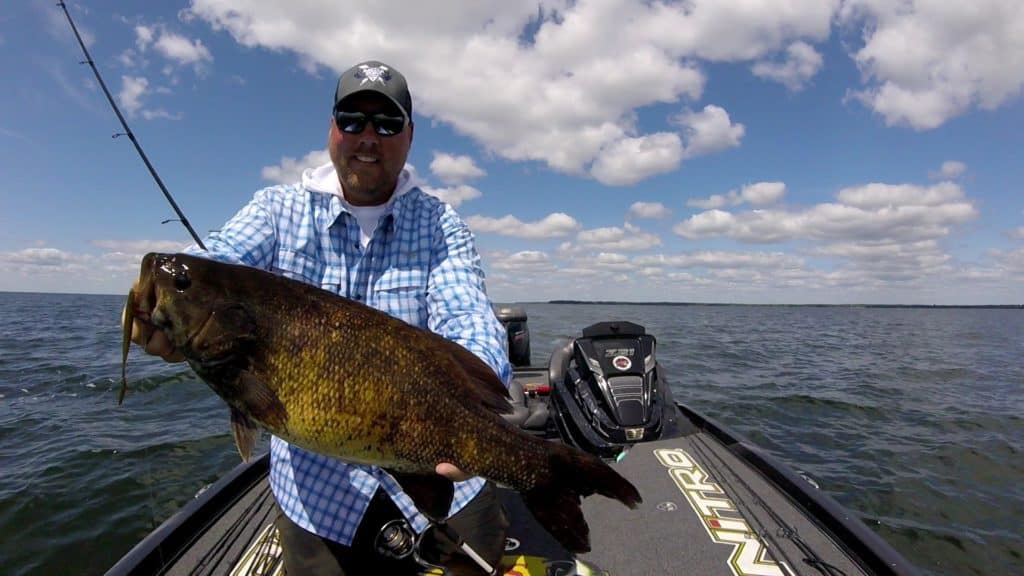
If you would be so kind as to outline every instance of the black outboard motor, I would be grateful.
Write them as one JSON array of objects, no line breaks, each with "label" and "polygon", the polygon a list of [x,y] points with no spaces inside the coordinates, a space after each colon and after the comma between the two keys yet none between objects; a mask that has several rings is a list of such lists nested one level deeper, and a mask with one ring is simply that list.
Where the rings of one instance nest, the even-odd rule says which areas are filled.
[{"label": "black outboard motor", "polygon": [[655,355],[656,340],[640,325],[624,322],[600,322],[582,330],[583,336],[554,351],[549,367],[552,407],[559,430],[565,440],[586,451],[605,457],[614,457],[627,445],[660,438],[664,427],[666,411],[674,409],[668,385],[661,381]]},{"label": "black outboard motor", "polygon": [[527,315],[525,309],[519,306],[501,305],[494,305],[495,316],[505,325],[508,341],[508,354],[510,363],[516,366],[530,366],[531,362],[530,339],[527,323]]}]

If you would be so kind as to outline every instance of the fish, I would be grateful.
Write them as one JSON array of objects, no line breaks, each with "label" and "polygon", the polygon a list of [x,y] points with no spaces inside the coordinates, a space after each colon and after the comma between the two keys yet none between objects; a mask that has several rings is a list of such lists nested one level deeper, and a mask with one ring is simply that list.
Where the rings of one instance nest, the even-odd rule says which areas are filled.
[{"label": "fish", "polygon": [[199,377],[229,405],[234,440],[243,460],[249,459],[261,428],[301,448],[352,463],[379,466],[394,476],[421,510],[435,520],[446,515],[453,491],[452,481],[435,473],[436,464],[448,461],[464,472],[516,490],[538,522],[570,553],[589,552],[589,529],[581,509],[581,499],[597,493],[634,509],[643,500],[635,487],[602,459],[569,445],[532,436],[501,417],[512,410],[506,387],[490,366],[466,348],[439,335],[332,292],[257,268],[183,254],[149,253],[143,258],[138,282],[129,293],[126,305],[120,402],[127,388],[127,354],[133,318],[164,332]]}]

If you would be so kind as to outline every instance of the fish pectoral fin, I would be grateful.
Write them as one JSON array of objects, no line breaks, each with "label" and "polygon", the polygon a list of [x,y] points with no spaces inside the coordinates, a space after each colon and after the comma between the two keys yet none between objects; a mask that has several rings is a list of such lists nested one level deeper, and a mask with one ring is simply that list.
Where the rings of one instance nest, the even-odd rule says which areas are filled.
[{"label": "fish pectoral fin", "polygon": [[248,462],[252,454],[255,444],[259,437],[259,430],[255,423],[245,414],[232,406],[231,411],[231,426],[236,446],[243,462]]},{"label": "fish pectoral fin", "polygon": [[454,495],[454,485],[452,481],[437,474],[422,474],[398,472],[391,470],[386,470],[398,483],[420,511],[430,519],[436,521],[447,518]]},{"label": "fish pectoral fin", "polygon": [[247,370],[239,373],[241,392],[237,399],[245,406],[247,411],[252,417],[266,426],[273,432],[282,429],[288,420],[287,410],[273,389],[259,375]]}]

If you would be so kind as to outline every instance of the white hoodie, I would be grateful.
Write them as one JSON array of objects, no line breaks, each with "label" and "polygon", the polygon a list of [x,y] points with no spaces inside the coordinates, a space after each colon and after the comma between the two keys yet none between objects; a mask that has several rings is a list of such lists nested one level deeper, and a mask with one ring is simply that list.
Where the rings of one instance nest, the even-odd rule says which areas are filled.
[{"label": "white hoodie", "polygon": [[372,206],[353,206],[344,198],[339,179],[333,163],[329,163],[315,168],[308,168],[302,172],[302,187],[311,192],[332,194],[339,197],[345,210],[353,214],[360,226],[360,242],[363,248],[367,246],[382,217],[390,211],[396,199],[416,186],[416,179],[414,173],[407,164],[399,176],[394,193],[386,204]]}]

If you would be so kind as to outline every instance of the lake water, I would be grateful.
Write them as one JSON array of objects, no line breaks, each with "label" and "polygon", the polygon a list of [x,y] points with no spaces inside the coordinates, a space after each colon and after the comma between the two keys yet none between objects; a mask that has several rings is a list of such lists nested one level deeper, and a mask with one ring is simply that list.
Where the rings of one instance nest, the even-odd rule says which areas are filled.
[{"label": "lake water", "polygon": [[[676,398],[725,423],[814,480],[929,575],[1019,575],[1024,573],[1024,310],[824,307],[527,304],[535,364],[545,363],[555,341],[601,320],[630,320],[643,325],[658,338],[658,358],[667,371]],[[227,408],[185,365],[169,365],[133,350],[129,359],[130,390],[123,406],[116,406],[120,361],[119,297],[0,293],[0,570],[0,574],[100,574],[203,487],[239,463],[229,432]]]}]

